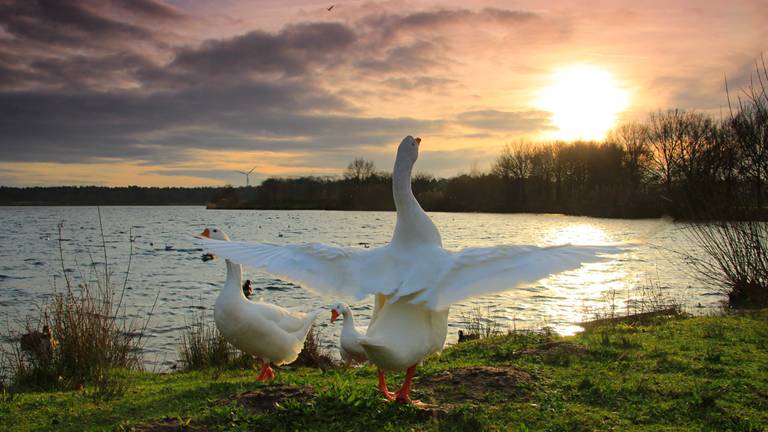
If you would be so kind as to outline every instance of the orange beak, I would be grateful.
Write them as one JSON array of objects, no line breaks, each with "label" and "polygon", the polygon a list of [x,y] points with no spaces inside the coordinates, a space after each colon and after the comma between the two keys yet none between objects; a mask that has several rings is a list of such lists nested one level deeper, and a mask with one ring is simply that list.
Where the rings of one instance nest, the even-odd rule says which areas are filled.
[{"label": "orange beak", "polygon": [[204,231],[199,234],[199,235],[203,237],[210,238],[210,233],[208,228],[207,227]]},{"label": "orange beak", "polygon": [[331,312],[331,321],[332,323],[338,318],[339,314],[337,311],[338,310],[333,309]]}]

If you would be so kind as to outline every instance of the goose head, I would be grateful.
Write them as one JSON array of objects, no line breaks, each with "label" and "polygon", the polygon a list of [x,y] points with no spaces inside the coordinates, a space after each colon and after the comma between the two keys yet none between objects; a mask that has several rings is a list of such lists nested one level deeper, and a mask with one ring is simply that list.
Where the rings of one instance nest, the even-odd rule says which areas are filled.
[{"label": "goose head", "polygon": [[346,315],[346,312],[350,310],[348,305],[344,303],[338,303],[333,306],[331,310],[331,322],[334,322],[337,318],[338,320],[339,315]]},{"label": "goose head", "polygon": [[226,233],[217,227],[210,227],[204,229],[199,235],[203,237],[209,238],[215,240],[229,241],[230,240]]},{"label": "goose head", "polygon": [[408,166],[412,166],[418,158],[419,149],[421,138],[414,138],[409,135],[402,140],[397,151],[396,161],[404,163]]}]

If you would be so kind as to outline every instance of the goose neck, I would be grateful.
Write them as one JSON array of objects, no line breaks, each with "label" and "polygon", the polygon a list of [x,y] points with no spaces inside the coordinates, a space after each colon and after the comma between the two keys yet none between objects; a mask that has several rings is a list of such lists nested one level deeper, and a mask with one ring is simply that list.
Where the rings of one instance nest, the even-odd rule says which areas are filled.
[{"label": "goose neck", "polygon": [[406,210],[415,206],[419,206],[412,191],[411,182],[412,164],[405,161],[401,158],[398,158],[395,163],[395,166],[393,170],[393,195],[397,211]]},{"label": "goose neck", "polygon": [[226,260],[226,281],[224,290],[229,297],[240,297],[246,299],[242,289],[242,266],[234,263],[229,260]]},{"label": "goose neck", "polygon": [[343,321],[342,332],[353,331],[355,330],[355,321],[354,316],[351,309],[348,308],[342,311]]}]

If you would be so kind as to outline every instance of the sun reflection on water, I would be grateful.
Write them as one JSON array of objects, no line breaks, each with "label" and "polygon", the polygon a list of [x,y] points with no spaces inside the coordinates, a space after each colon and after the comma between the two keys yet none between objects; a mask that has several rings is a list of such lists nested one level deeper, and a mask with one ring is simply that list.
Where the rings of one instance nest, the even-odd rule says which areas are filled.
[{"label": "sun reflection on water", "polygon": [[592,224],[585,223],[573,224],[558,226],[545,232],[544,237],[544,241],[549,244],[579,244],[583,245],[588,244],[604,244],[610,242],[608,234],[602,229]]},{"label": "sun reflection on water", "polygon": [[[575,324],[584,321],[586,311],[595,306],[596,301],[609,292],[626,292],[630,287],[631,276],[616,256],[604,262],[584,264],[577,269],[552,276],[539,282],[538,287],[549,296],[561,301],[547,302],[541,305],[541,313],[545,316],[561,317],[560,323],[552,325],[558,333],[566,335],[575,334],[583,329]],[[545,232],[542,238],[543,243],[550,245],[566,244],[585,245],[597,245],[614,243],[614,241],[604,229],[589,223],[577,223],[556,226]]]}]

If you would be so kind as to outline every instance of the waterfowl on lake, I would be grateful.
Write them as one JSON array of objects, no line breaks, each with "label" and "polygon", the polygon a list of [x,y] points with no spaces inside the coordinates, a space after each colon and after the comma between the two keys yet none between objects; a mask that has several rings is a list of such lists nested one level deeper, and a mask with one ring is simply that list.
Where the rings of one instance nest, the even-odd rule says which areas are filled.
[{"label": "waterfowl on lake", "polygon": [[56,340],[53,336],[50,328],[48,325],[44,325],[41,331],[34,330],[20,336],[20,349],[24,352],[42,362],[47,362],[51,360],[54,351],[58,344]]},{"label": "waterfowl on lake", "polygon": [[[275,374],[269,364],[281,365],[295,361],[303,347],[307,334],[320,311],[307,314],[288,310],[273,304],[251,301],[244,295],[241,265],[233,263],[229,259],[225,260],[227,268],[226,282],[215,303],[214,310],[214,319],[218,329],[227,341],[240,350],[260,359],[262,363],[261,372],[257,379],[263,381],[273,378]],[[218,228],[207,228],[199,235],[203,237],[225,242],[229,241],[228,236]]]},{"label": "waterfowl on lake", "polygon": [[565,245],[544,247],[524,245],[467,248],[459,251],[450,251],[443,248],[440,234],[431,219],[422,209],[411,190],[411,174],[418,155],[421,139],[408,136],[399,144],[393,174],[393,195],[397,213],[396,225],[390,244],[372,249],[348,248],[317,244],[278,245],[237,242],[205,241],[204,245],[215,253],[323,294],[361,299],[369,295],[375,295],[375,305],[371,322],[365,335],[357,338],[370,361],[379,367],[380,376],[386,371],[407,370],[406,379],[401,389],[393,395],[384,386],[381,390],[385,397],[404,403],[410,402],[410,387],[416,368],[424,358],[442,349],[447,335],[447,322],[450,305],[468,298],[511,289],[563,271],[577,268],[583,263],[604,260],[603,254],[619,253],[623,248],[612,246],[581,246]]},{"label": "waterfowl on lake", "polygon": [[254,292],[251,281],[248,279],[246,279],[242,286],[243,293],[245,297],[249,299],[253,296]]},{"label": "waterfowl on lake", "polygon": [[479,339],[479,334],[465,334],[463,330],[459,330],[458,333],[458,343],[466,342],[467,341]]}]

